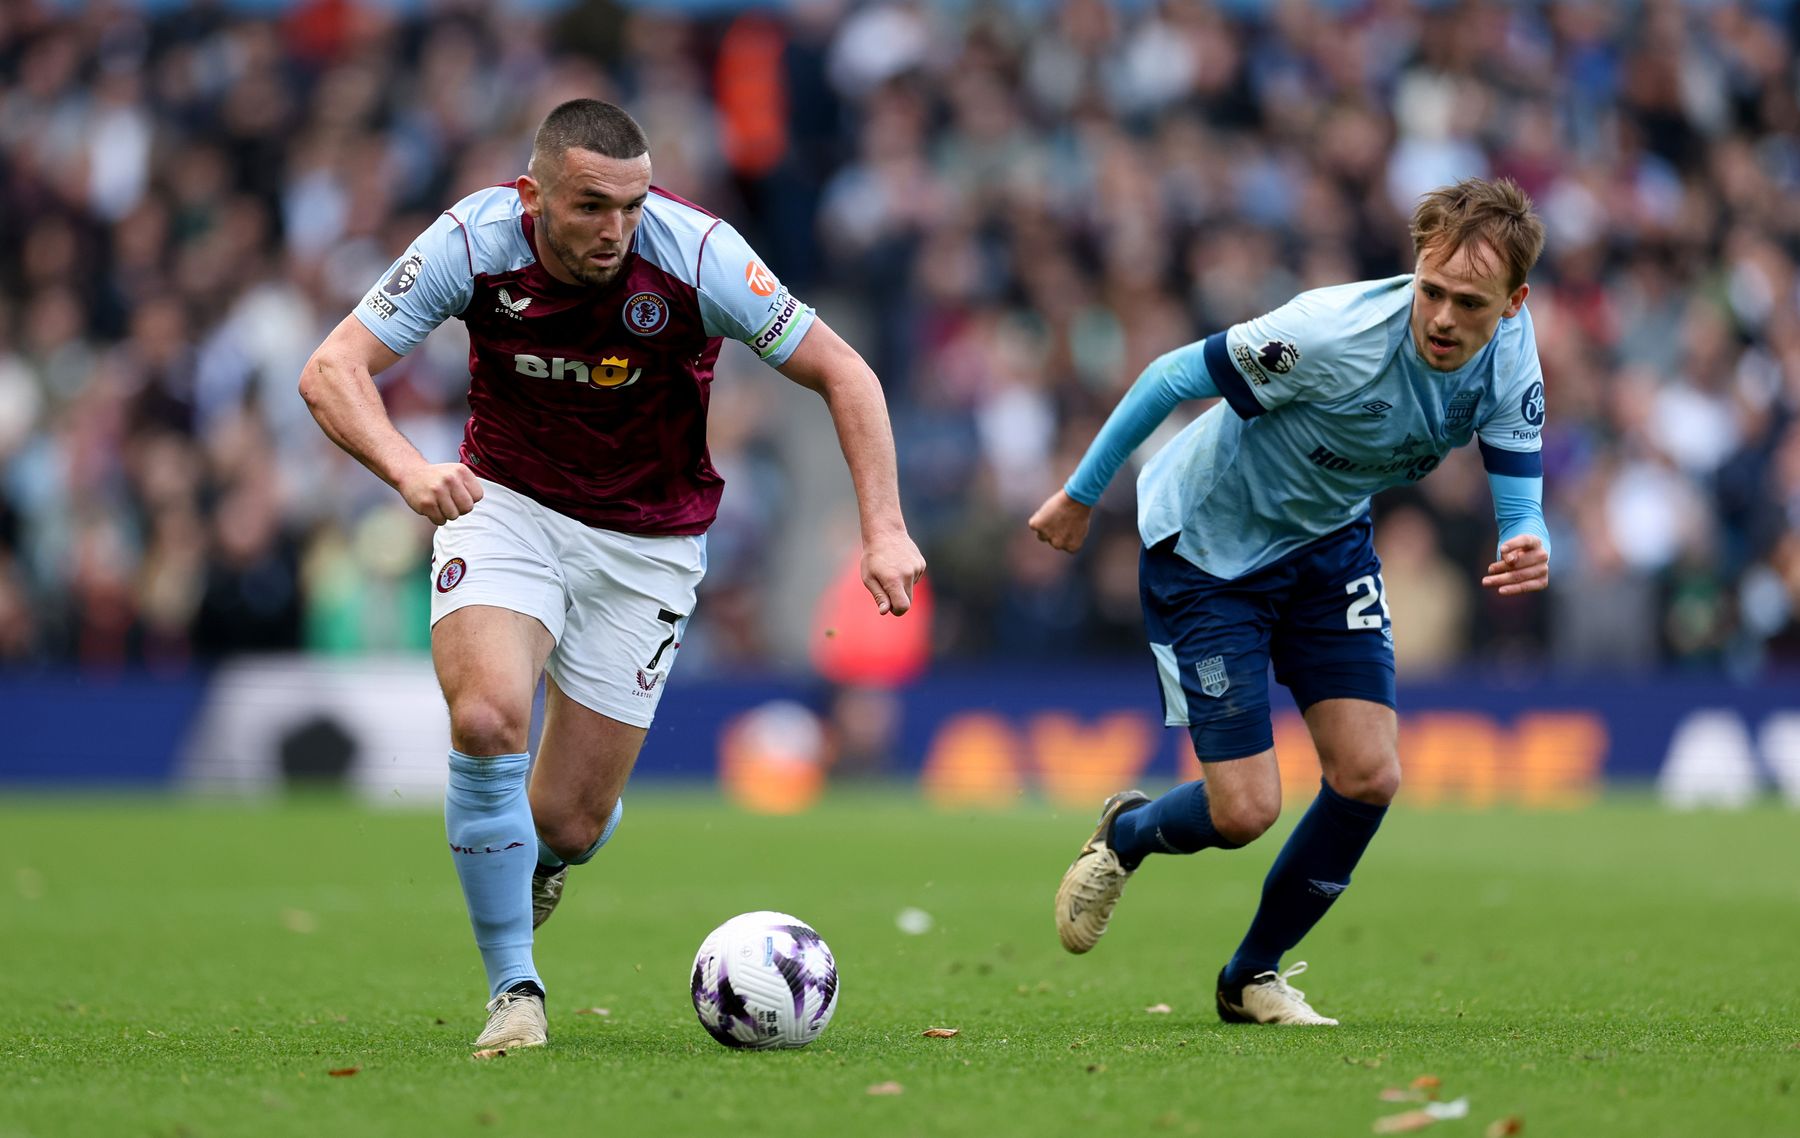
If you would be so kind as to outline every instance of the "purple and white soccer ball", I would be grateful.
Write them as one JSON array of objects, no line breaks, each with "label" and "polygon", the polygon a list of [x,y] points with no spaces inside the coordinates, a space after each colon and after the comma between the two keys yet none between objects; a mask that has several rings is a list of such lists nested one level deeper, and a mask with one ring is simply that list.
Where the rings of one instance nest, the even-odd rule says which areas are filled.
[{"label": "purple and white soccer ball", "polygon": [[800,919],[780,912],[758,911],[739,915],[721,925],[705,938],[694,960],[691,985],[692,1001],[701,1024],[719,1043],[732,1048],[766,1049],[803,1047],[819,1036],[832,1019],[838,1000],[838,975],[832,952],[816,931]]}]

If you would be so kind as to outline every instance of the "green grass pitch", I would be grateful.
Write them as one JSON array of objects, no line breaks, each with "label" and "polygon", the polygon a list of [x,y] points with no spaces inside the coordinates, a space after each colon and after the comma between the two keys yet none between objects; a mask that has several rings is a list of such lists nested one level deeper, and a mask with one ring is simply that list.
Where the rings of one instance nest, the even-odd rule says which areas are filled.
[{"label": "green grass pitch", "polygon": [[[1511,1116],[1532,1136],[1800,1135],[1800,815],[1771,806],[1736,814],[1674,814],[1633,798],[1570,814],[1394,812],[1343,900],[1297,954],[1313,965],[1300,984],[1338,1029],[1226,1027],[1211,1010],[1213,976],[1241,932],[1294,806],[1277,831],[1248,851],[1152,860],[1131,886],[1106,940],[1087,958],[1065,956],[1054,935],[1049,899],[1091,816],[1032,806],[990,816],[931,813],[908,790],[833,799],[805,817],[747,817],[705,793],[635,791],[617,840],[573,879],[563,908],[539,936],[538,959],[550,987],[552,1045],[486,1062],[470,1058],[484,990],[437,815],[318,801],[277,806],[13,797],[0,806],[0,1135],[200,1136],[817,1134],[896,1135],[1367,1135],[1378,1118],[1407,1109],[1378,1095],[1429,1074],[1445,1100],[1468,1096],[1470,1116],[1434,1125],[1432,1134],[1475,1136]],[[730,1053],[696,1024],[686,988],[692,955],[707,930],[740,910],[787,909],[818,926],[839,958],[843,988],[835,1023],[812,1048],[790,1053]],[[908,905],[935,917],[929,933],[905,935],[894,919]],[[953,1039],[921,1038],[934,1025],[961,1029]]]}]

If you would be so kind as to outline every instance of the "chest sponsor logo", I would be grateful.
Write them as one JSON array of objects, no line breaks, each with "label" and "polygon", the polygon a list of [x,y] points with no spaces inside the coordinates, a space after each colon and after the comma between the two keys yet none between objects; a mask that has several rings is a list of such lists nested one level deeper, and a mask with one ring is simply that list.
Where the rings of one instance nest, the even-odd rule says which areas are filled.
[{"label": "chest sponsor logo", "polygon": [[747,263],[745,269],[745,278],[747,286],[754,295],[767,298],[773,296],[778,286],[775,276],[759,262],[753,260]]},{"label": "chest sponsor logo", "polygon": [[631,331],[640,336],[651,336],[662,330],[668,324],[670,309],[668,301],[655,292],[641,291],[629,296],[623,308],[624,321]]},{"label": "chest sponsor logo", "polygon": [[1455,427],[1464,425],[1472,420],[1481,397],[1480,390],[1470,390],[1457,393],[1446,405],[1445,414],[1445,421],[1448,426]]},{"label": "chest sponsor logo", "polygon": [[633,368],[628,356],[605,356],[596,364],[559,357],[547,358],[529,354],[516,354],[514,358],[515,370],[520,374],[534,378],[571,381],[600,388],[622,388],[635,384],[641,376],[641,367]]},{"label": "chest sponsor logo", "polygon": [[1297,345],[1291,342],[1279,340],[1269,340],[1257,351],[1257,361],[1269,371],[1278,374],[1287,374],[1299,362],[1300,354]]},{"label": "chest sponsor logo", "polygon": [[1222,655],[1215,655],[1202,661],[1196,666],[1202,693],[1209,697],[1218,698],[1228,690],[1230,683]]},{"label": "chest sponsor logo", "polygon": [[1322,445],[1315,447],[1305,458],[1314,465],[1329,471],[1365,475],[1390,476],[1401,473],[1410,481],[1420,481],[1440,464],[1441,456],[1435,453],[1415,454],[1417,450],[1429,447],[1429,442],[1417,440],[1409,435],[1404,443],[1391,448],[1394,458],[1386,462],[1361,462],[1342,456]]},{"label": "chest sponsor logo", "polygon": [[385,296],[378,292],[371,292],[364,303],[381,319],[386,320],[397,312],[397,306]]},{"label": "chest sponsor logo", "polygon": [[783,289],[775,315],[752,340],[749,346],[764,358],[782,341],[801,309],[799,301]]},{"label": "chest sponsor logo", "polygon": [[515,320],[522,320],[522,315],[532,303],[532,297],[522,297],[515,300],[507,288],[503,287],[497,290],[497,298],[498,302],[496,312]]},{"label": "chest sponsor logo", "polygon": [[381,291],[390,296],[396,297],[403,296],[413,288],[422,272],[424,257],[420,254],[414,251],[398,263],[392,270],[381,286]]},{"label": "chest sponsor logo", "polygon": [[1521,413],[1526,422],[1533,427],[1541,427],[1544,421],[1545,413],[1544,386],[1542,382],[1533,382],[1521,398]]},{"label": "chest sponsor logo", "polygon": [[1252,383],[1260,386],[1270,383],[1270,378],[1258,362],[1255,354],[1246,345],[1238,344],[1232,348],[1232,355],[1241,373]]}]

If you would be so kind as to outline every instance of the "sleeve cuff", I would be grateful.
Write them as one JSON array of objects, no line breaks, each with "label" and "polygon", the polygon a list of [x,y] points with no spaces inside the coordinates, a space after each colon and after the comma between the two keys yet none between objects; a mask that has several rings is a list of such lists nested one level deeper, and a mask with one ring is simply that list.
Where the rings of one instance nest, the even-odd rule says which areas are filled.
[{"label": "sleeve cuff", "polygon": [[1542,451],[1519,452],[1492,446],[1484,440],[1480,440],[1479,447],[1485,469],[1488,473],[1517,477],[1543,477]]},{"label": "sleeve cuff", "polygon": [[1204,343],[1203,356],[1207,372],[1231,408],[1243,419],[1248,420],[1265,413],[1267,409],[1255,398],[1248,384],[1230,361],[1226,343],[1227,332],[1219,332],[1208,337]]}]

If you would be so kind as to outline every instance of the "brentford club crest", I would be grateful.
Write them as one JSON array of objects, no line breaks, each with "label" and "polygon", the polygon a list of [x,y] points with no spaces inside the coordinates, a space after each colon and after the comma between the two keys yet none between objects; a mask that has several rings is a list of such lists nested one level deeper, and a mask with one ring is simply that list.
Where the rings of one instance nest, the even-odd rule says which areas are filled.
[{"label": "brentford club crest", "polygon": [[644,291],[631,295],[624,305],[623,314],[625,323],[636,334],[643,337],[651,336],[663,329],[669,320],[669,303],[657,293]]},{"label": "brentford club crest", "polygon": [[1218,698],[1228,690],[1230,683],[1222,655],[1215,655],[1200,662],[1197,667],[1202,693],[1211,698]]},{"label": "brentford club crest", "polygon": [[465,561],[461,557],[451,559],[444,564],[438,572],[436,579],[436,588],[441,593],[447,593],[456,587],[466,576],[467,568]]}]

